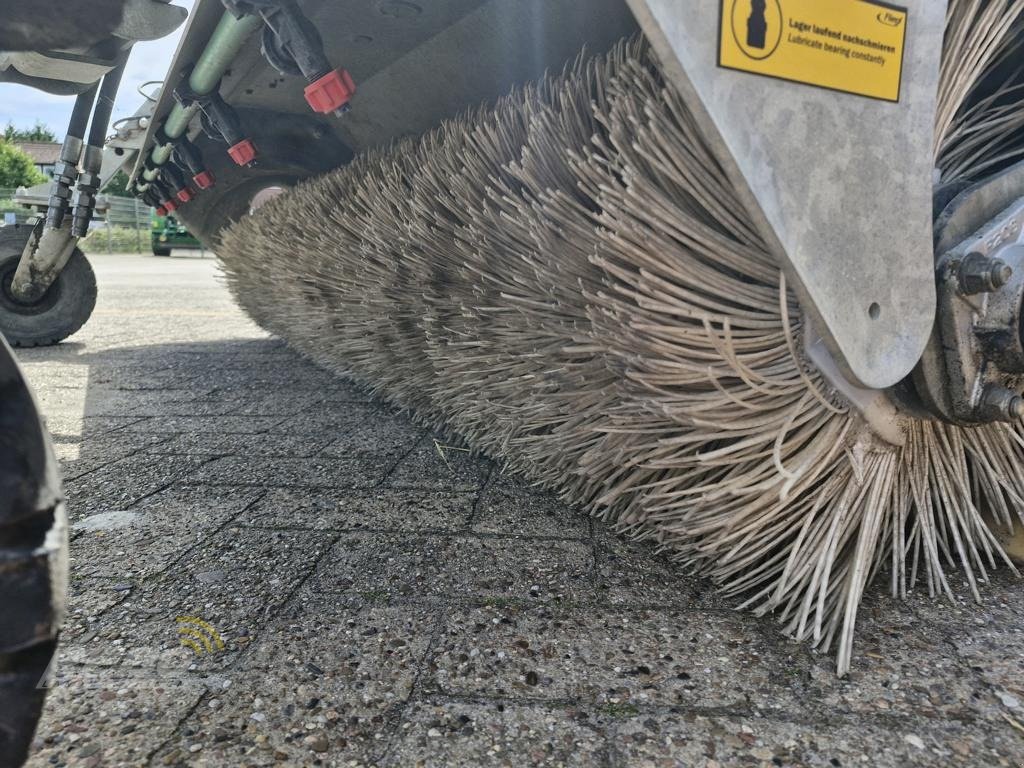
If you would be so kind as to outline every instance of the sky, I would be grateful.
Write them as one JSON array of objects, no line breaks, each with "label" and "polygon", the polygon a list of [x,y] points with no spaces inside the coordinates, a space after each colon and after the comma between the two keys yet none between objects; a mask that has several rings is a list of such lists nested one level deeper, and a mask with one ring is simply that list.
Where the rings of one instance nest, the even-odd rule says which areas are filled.
[{"label": "sky", "polygon": [[[59,141],[63,139],[74,101],[75,96],[56,96],[21,85],[0,83],[0,129],[11,121],[17,128],[30,128],[39,120],[53,131]],[[124,117],[132,116],[143,100],[136,89],[146,81],[163,79],[187,21],[171,35],[156,41],[137,43],[131,52],[112,115],[112,122]],[[174,0],[173,4],[191,9],[194,0]],[[146,91],[150,91],[156,86],[150,86]]]}]

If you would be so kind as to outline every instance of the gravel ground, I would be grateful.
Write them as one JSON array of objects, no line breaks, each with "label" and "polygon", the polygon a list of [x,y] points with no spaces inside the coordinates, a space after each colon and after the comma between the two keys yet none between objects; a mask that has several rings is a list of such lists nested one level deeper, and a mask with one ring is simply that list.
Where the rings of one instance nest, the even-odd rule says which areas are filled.
[{"label": "gravel ground", "polygon": [[[18,353],[45,412],[62,463],[72,525],[70,615],[31,765],[616,766],[767,766],[1024,765],[1024,588],[1007,573],[997,574],[981,608],[962,597],[954,606],[919,596],[900,606],[878,589],[865,600],[852,675],[837,681],[830,658],[783,638],[772,621],[739,614],[646,545],[634,544],[477,458],[444,443],[303,360],[256,328],[235,308],[208,258],[95,257],[102,294],[92,322],[67,344]],[[209,652],[191,632],[210,633],[177,618],[189,616],[210,623],[225,646]]]}]

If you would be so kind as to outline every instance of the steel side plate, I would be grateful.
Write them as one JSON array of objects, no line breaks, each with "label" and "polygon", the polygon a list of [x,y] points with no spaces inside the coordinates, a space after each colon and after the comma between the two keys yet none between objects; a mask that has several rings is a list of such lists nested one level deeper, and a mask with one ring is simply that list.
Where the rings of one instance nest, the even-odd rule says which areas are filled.
[{"label": "steel side plate", "polygon": [[[628,0],[669,77],[683,95],[768,244],[795,283],[803,307],[810,312],[830,349],[851,377],[867,388],[883,389],[905,378],[919,359],[931,332],[936,306],[933,270],[932,215],[933,127],[946,6],[941,0],[907,0],[898,7],[859,0],[717,0]],[[875,89],[856,86],[857,72],[869,73],[872,62],[880,71],[900,65],[898,83],[888,71]],[[744,48],[756,57],[786,55],[774,68],[757,59],[739,66]],[[840,47],[858,53],[850,59],[858,69],[843,73]],[[814,71],[818,59],[833,68],[832,72]],[[897,38],[890,27],[898,20],[906,26]],[[738,38],[731,51],[721,41]]]}]

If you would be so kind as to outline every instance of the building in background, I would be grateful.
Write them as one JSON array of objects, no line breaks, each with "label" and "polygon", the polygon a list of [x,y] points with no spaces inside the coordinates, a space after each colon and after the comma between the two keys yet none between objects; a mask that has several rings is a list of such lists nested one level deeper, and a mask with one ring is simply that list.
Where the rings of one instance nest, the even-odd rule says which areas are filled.
[{"label": "building in background", "polygon": [[30,141],[15,141],[14,146],[21,150],[31,158],[36,168],[48,178],[52,178],[55,165],[59,159],[61,144],[56,142]]}]

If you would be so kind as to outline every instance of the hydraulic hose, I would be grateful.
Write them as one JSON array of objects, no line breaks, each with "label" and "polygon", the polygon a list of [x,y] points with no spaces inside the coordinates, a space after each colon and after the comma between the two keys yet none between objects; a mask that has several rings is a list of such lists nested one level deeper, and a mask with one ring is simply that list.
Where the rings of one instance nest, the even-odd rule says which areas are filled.
[{"label": "hydraulic hose", "polygon": [[89,119],[99,86],[98,80],[86,90],[78,95],[75,102],[66,135],[80,139],[84,139]]},{"label": "hydraulic hose", "polygon": [[102,148],[105,141],[107,128],[109,124],[116,96],[126,66],[127,58],[105,75],[100,86],[98,99],[93,113],[87,145]]},{"label": "hydraulic hose", "polygon": [[[188,88],[198,95],[206,95],[218,88],[221,78],[245,43],[263,24],[262,18],[256,13],[237,18],[226,10],[206,46],[189,75]],[[189,124],[198,109],[196,105],[184,107],[180,104],[175,104],[164,123],[163,128],[164,135],[171,140],[179,138],[186,133]],[[154,166],[163,165],[171,158],[172,144],[156,144],[151,151],[150,160]],[[157,177],[158,171],[152,167],[142,174],[144,180],[151,181]]]},{"label": "hydraulic hose", "polygon": [[54,168],[46,216],[46,226],[50,229],[57,229],[61,227],[69,206],[71,191],[77,182],[79,174],[78,167],[81,158],[84,138],[100,85],[98,81],[76,97],[68,127],[60,152],[59,159]]},{"label": "hydraulic hose", "polygon": [[81,164],[82,168],[75,191],[73,220],[71,232],[73,237],[85,237],[96,205],[96,199],[100,184],[100,174],[104,143],[118,89],[126,66],[127,56],[104,76],[101,84],[91,120],[88,139],[84,151]]}]

